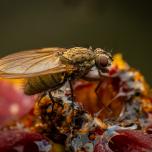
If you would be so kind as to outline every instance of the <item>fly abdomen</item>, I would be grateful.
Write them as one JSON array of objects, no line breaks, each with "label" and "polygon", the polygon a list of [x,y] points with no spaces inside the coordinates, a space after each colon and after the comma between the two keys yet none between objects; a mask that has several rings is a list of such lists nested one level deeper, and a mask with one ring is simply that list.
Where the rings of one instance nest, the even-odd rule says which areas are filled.
[{"label": "fly abdomen", "polygon": [[25,89],[24,90],[25,94],[31,95],[42,92],[47,90],[51,90],[58,89],[65,81],[66,80],[65,75],[64,73],[56,73],[58,74],[53,74],[40,76],[29,78],[25,86]]}]

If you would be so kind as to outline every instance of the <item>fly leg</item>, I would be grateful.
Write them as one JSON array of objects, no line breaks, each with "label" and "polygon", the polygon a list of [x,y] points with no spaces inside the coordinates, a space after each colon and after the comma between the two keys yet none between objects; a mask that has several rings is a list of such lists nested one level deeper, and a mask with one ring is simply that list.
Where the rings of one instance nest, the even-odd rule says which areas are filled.
[{"label": "fly leg", "polygon": [[52,110],[55,102],[53,97],[50,91],[46,91],[42,93],[39,97],[37,103],[38,101],[38,106],[40,103],[42,98],[46,96],[47,94],[51,100],[52,104],[51,102]]},{"label": "fly leg", "polygon": [[74,102],[74,93],[73,89],[72,82],[70,79],[69,81],[71,93],[71,97],[73,102]]},{"label": "fly leg", "polygon": [[51,99],[52,103],[54,103],[54,99],[51,92],[49,90],[48,92],[49,98]]},{"label": "fly leg", "polygon": [[48,93],[44,92],[40,95],[39,95],[37,103],[39,104],[42,98],[46,96],[47,94]]},{"label": "fly leg", "polygon": [[53,97],[51,91],[48,91],[49,98],[50,98],[52,103],[51,108],[52,106],[52,112],[53,110],[53,109],[55,102]]},{"label": "fly leg", "polygon": [[74,105],[74,92],[71,79],[68,79],[69,84],[71,93],[72,105],[73,107]]},{"label": "fly leg", "polygon": [[40,103],[41,99],[47,95],[48,95],[52,102],[53,104],[54,102],[54,100],[52,95],[50,91],[46,91],[42,93],[38,98],[38,105]]},{"label": "fly leg", "polygon": [[[98,101],[101,102],[100,100],[99,91],[102,81],[101,79],[99,82],[99,84],[98,82],[96,89],[95,87],[95,92],[97,96]],[[109,105],[111,104],[105,105],[102,103],[103,107],[100,111],[101,112],[105,109],[107,109],[109,112],[110,115],[112,112],[112,111],[109,107],[108,109],[108,105]]]}]

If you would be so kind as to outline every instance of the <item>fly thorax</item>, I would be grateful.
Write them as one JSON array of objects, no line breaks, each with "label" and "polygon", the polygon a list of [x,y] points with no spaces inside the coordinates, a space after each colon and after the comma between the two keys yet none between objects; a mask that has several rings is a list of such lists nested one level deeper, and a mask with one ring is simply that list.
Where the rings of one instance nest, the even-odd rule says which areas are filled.
[{"label": "fly thorax", "polygon": [[73,47],[75,48],[71,48],[64,52],[60,58],[60,59],[63,63],[74,64],[84,63],[86,61],[92,60],[94,57],[94,52],[91,50],[87,48],[77,47]]},{"label": "fly thorax", "polygon": [[79,47],[76,47],[72,48],[66,50],[68,51],[66,51],[60,56],[60,60],[63,64],[67,64],[67,65],[69,64],[75,67],[78,70],[73,71],[71,74],[71,76],[73,79],[84,76],[92,67],[92,66],[96,64],[95,63],[94,59],[95,55],[93,51],[91,49]]},{"label": "fly thorax", "polygon": [[75,72],[71,75],[77,78],[80,78],[85,76],[91,69],[95,64],[95,61],[93,60],[89,61],[86,61],[82,63],[80,63],[76,65],[75,65],[77,70],[75,71],[73,71]]}]

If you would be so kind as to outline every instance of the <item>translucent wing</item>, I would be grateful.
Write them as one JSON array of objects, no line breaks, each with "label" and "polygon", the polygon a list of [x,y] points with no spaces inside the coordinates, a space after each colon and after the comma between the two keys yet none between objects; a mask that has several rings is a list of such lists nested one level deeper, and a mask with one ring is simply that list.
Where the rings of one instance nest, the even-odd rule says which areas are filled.
[{"label": "translucent wing", "polygon": [[63,72],[71,70],[72,70],[75,68],[71,65],[66,65],[62,64],[59,57],[59,53],[66,51],[66,49],[64,48],[45,48],[41,49],[32,50],[28,51],[24,51],[12,54],[7,56],[0,59],[0,77],[11,78],[20,78],[33,77],[38,75],[42,75],[54,73]]}]

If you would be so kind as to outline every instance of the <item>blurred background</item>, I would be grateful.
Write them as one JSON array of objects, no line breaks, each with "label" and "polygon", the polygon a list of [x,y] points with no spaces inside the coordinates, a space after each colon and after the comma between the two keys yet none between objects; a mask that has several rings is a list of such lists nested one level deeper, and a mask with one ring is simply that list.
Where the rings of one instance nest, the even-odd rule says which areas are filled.
[{"label": "blurred background", "polygon": [[150,2],[146,1],[138,1],[134,0],[122,1],[89,0],[34,0],[30,1],[20,0],[0,0],[0,57],[10,53],[22,50],[29,49],[47,47],[52,47],[56,46],[61,47],[67,47],[80,46],[87,47],[92,46],[93,48],[100,47],[110,51],[113,53],[121,52],[130,65],[139,69],[145,76],[147,81],[152,85],[152,44],[151,40],[152,32],[152,18],[151,11],[152,11]]}]

